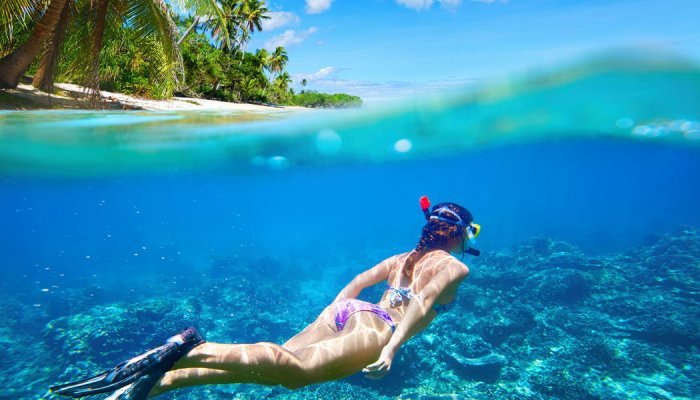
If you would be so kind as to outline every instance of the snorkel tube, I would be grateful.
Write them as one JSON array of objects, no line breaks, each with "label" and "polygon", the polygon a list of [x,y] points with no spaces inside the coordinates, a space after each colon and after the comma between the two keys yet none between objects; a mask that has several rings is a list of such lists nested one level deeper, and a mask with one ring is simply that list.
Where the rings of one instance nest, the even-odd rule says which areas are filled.
[{"label": "snorkel tube", "polygon": [[430,217],[430,213],[429,209],[431,204],[429,198],[426,196],[421,196],[419,200],[419,203],[422,210],[427,221]]}]

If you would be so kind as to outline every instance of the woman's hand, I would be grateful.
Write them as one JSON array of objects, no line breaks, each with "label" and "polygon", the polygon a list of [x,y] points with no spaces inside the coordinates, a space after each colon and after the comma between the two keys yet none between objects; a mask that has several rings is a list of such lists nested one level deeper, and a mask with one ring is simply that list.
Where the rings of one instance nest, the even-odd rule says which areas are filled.
[{"label": "woman's hand", "polygon": [[394,352],[390,350],[385,346],[382,351],[378,360],[372,364],[369,365],[362,370],[366,378],[373,379],[380,379],[387,375],[390,371],[391,366],[394,356]]}]

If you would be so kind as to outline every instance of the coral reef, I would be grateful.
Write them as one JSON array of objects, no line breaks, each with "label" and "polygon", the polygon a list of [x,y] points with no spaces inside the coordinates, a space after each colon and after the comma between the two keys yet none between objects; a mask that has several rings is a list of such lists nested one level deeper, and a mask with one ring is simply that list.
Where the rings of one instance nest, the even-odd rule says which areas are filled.
[{"label": "coral reef", "polygon": [[[283,388],[248,385],[208,386],[168,394],[173,399],[294,399],[301,398],[348,399],[364,398],[437,399],[586,399],[639,398],[670,399],[697,398],[700,386],[700,235],[690,228],[664,236],[642,247],[615,254],[587,256],[570,244],[538,236],[504,252],[488,254],[470,261],[471,275],[460,290],[455,309],[437,317],[432,326],[405,344],[395,360],[391,374],[381,381],[368,381],[359,374],[340,381],[320,384],[292,391]],[[340,287],[306,279],[311,274],[268,258],[257,260],[224,259],[215,261],[198,285],[171,294],[137,302],[104,302],[88,306],[80,295],[66,297],[63,308],[39,312],[15,298],[0,299],[0,341],[9,355],[0,360],[0,381],[8,398],[34,398],[45,396],[49,384],[82,377],[156,344],[186,325],[197,325],[210,340],[227,342],[284,341],[313,319]]]}]

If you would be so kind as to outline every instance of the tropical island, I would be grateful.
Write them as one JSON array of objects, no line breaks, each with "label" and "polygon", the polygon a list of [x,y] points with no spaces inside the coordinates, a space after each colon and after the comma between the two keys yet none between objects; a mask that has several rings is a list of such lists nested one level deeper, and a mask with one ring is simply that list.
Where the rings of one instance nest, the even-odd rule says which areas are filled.
[{"label": "tropical island", "polygon": [[6,0],[0,6],[0,109],[63,108],[183,109],[198,108],[226,109],[220,102],[278,107],[291,106],[322,108],[355,107],[363,103],[359,97],[346,94],[328,94],[305,89],[307,82],[302,78],[298,94],[292,87],[292,78],[286,69],[289,58],[285,47],[279,46],[271,51],[265,49],[247,50],[248,44],[254,32],[262,31],[262,21],[269,18],[265,2],[260,0]]}]

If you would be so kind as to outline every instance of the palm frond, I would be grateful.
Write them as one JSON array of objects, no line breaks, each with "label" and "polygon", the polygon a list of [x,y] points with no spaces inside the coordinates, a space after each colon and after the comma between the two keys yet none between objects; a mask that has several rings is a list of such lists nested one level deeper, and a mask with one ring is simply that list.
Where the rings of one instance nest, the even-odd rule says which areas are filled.
[{"label": "palm frond", "polygon": [[129,7],[125,16],[127,25],[135,31],[140,37],[144,38],[153,36],[162,44],[164,52],[169,55],[173,55],[176,51],[177,33],[177,27],[174,22],[170,17],[166,4],[161,0],[130,0]]},{"label": "palm frond", "polygon": [[134,30],[138,37],[142,40],[149,38],[158,44],[157,50],[157,54],[161,55],[163,59],[164,70],[156,73],[158,76],[165,75],[170,76],[174,73],[175,79],[183,80],[184,70],[180,53],[177,46],[178,32],[177,27],[170,16],[167,6],[162,0],[130,0],[129,7],[126,16],[127,25]]},{"label": "palm frond", "polygon": [[[167,55],[166,49],[162,49],[154,54],[155,58],[154,63],[156,67],[150,77],[150,81],[152,82],[156,96],[161,98],[170,97],[178,85],[184,84],[184,72],[181,59],[173,59]],[[155,41],[154,46],[162,46],[162,43]]]},{"label": "palm frond", "polygon": [[90,45],[86,39],[90,34],[92,21],[89,3],[81,2],[72,18],[73,23],[71,23],[67,35],[63,51],[64,56],[62,62],[62,74],[67,80],[72,81],[78,78],[82,81],[82,78],[87,71],[86,60],[91,60]]},{"label": "palm frond", "polygon": [[3,0],[0,3],[0,56],[11,51],[16,44],[16,39],[17,33],[27,29],[45,9],[47,4],[47,0]]},{"label": "palm frond", "polygon": [[197,16],[213,18],[217,20],[221,30],[221,40],[229,46],[230,46],[233,40],[227,25],[227,16],[217,0],[172,0],[171,3],[177,6],[182,10],[190,12]]},{"label": "palm frond", "polygon": [[43,3],[46,3],[42,0],[4,0],[0,5],[0,26],[5,26],[5,24],[15,21],[22,21],[36,14],[36,12]]}]

